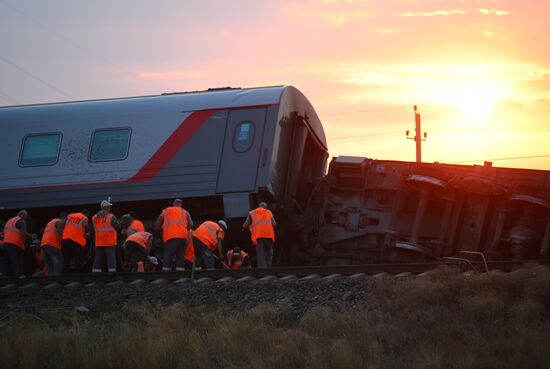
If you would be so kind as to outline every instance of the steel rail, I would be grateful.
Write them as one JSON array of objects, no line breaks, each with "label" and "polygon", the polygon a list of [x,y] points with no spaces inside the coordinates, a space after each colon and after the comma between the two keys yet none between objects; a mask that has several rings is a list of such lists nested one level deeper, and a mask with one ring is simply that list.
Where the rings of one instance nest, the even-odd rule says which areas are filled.
[{"label": "steel rail", "polygon": [[[407,273],[418,274],[432,270],[442,265],[450,265],[456,267],[463,268],[464,264],[459,261],[450,260],[445,262],[429,263],[370,264],[362,265],[332,266],[299,266],[256,269],[244,269],[228,270],[224,269],[206,270],[198,270],[193,274],[196,280],[207,277],[213,280],[229,277],[237,279],[249,276],[260,278],[268,276],[281,277],[294,275],[298,278],[314,274],[325,276],[336,274],[348,276],[360,273],[371,275],[382,273],[393,274]],[[65,274],[56,276],[26,277],[6,277],[0,278],[0,287],[8,285],[24,286],[30,284],[46,285],[54,283],[67,284],[72,282],[89,283],[107,283],[119,281],[129,282],[139,280],[152,281],[162,279],[173,281],[184,278],[191,278],[192,271],[182,271],[174,272],[161,271],[157,272],[135,273],[122,272],[100,273]],[[486,263],[489,270],[499,270],[508,272],[518,268],[527,263],[532,262],[539,265],[550,266],[550,259],[527,261],[490,261]],[[482,262],[470,262],[478,269],[486,265]]]}]

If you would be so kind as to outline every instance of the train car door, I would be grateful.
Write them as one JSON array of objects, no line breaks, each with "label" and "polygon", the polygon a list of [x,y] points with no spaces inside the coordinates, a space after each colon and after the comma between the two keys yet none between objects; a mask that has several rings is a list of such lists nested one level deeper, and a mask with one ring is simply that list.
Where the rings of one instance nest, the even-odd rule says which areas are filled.
[{"label": "train car door", "polygon": [[242,192],[254,190],[261,150],[266,114],[266,108],[231,110],[228,115],[226,131],[217,186],[217,193],[238,192]]}]

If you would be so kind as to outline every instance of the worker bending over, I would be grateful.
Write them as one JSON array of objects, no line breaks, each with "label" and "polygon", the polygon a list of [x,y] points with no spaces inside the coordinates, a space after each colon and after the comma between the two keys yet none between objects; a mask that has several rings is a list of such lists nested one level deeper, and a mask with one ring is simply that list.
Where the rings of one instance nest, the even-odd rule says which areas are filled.
[{"label": "worker bending over", "polygon": [[181,271],[185,270],[185,256],[189,234],[188,229],[192,227],[193,223],[190,215],[186,210],[182,208],[182,199],[174,199],[173,206],[165,208],[158,218],[156,224],[155,229],[162,232],[165,249],[162,271],[171,271],[174,263],[174,257],[176,260],[176,270]]},{"label": "worker bending over", "polygon": [[127,214],[123,215],[121,219],[122,221],[123,226],[125,229],[126,237],[138,232],[145,232],[145,228],[143,224],[140,220],[138,220],[135,212],[131,211]]},{"label": "worker bending over", "polygon": [[222,246],[222,241],[224,238],[227,225],[225,221],[219,219],[218,223],[211,221],[204,221],[193,233],[193,242],[195,254],[195,266],[200,268],[209,269],[214,269],[215,265],[215,257],[212,252],[216,249],[218,250],[218,255],[221,261],[223,261]]},{"label": "worker bending over", "polygon": [[[148,232],[137,232],[129,235],[124,244],[124,271],[129,272],[143,271],[148,272],[150,268],[149,253],[152,247],[153,235]],[[143,270],[139,270],[138,262],[143,264]]]},{"label": "worker bending over", "polygon": [[235,247],[227,252],[227,265],[232,269],[247,268],[251,268],[250,258],[247,253],[241,250],[240,247]]},{"label": "worker bending over", "polygon": [[65,224],[61,244],[63,256],[64,272],[68,272],[72,269],[76,272],[82,272],[83,260],[82,261],[83,250],[86,246],[86,239],[89,238],[89,220],[90,212],[86,209],[85,209],[78,213],[73,213],[68,215]]},{"label": "worker bending over", "polygon": [[18,277],[24,275],[24,253],[26,246],[26,241],[29,239],[34,239],[35,237],[27,232],[27,224],[28,214],[26,210],[20,210],[17,215],[7,221],[4,227],[4,241],[2,245],[6,255],[5,264],[7,276],[11,276]]},{"label": "worker bending over", "polygon": [[271,211],[267,209],[267,205],[265,202],[261,202],[257,208],[249,212],[248,216],[243,225],[243,229],[248,229],[251,234],[252,243],[256,246],[256,255],[258,268],[272,267],[273,251],[273,246],[275,239],[276,222]]},{"label": "worker bending over", "polygon": [[100,205],[102,209],[92,217],[92,222],[95,233],[95,256],[93,264],[92,272],[101,272],[104,264],[107,263],[108,272],[116,272],[116,257],[117,233],[120,228],[118,220],[110,211],[112,204],[107,200],[103,200]]},{"label": "worker bending over", "polygon": [[55,218],[48,222],[44,230],[40,245],[42,257],[45,267],[45,271],[47,275],[59,275],[63,270],[63,254],[61,248],[61,241],[67,216],[67,213],[61,213],[59,217]]}]

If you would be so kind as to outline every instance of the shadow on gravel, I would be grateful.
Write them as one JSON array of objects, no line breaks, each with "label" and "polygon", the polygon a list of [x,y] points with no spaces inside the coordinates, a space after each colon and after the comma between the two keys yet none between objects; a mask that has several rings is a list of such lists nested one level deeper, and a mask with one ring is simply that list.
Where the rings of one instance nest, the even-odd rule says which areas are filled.
[{"label": "shadow on gravel", "polygon": [[[398,281],[391,278],[367,279],[350,284],[328,283],[313,296],[301,292],[310,305],[304,309],[300,296],[293,295],[294,288],[301,288],[298,282],[280,287],[282,297],[269,303],[247,304],[229,303],[219,300],[215,304],[195,305],[179,301],[172,304],[147,302],[122,307],[115,311],[95,313],[79,313],[72,310],[27,310],[0,316],[0,368],[134,368],[455,368],[547,368],[550,361],[550,270],[536,266],[528,266],[509,274],[495,273],[466,276],[448,268],[442,268],[427,277]],[[324,299],[323,288],[328,297]]]}]

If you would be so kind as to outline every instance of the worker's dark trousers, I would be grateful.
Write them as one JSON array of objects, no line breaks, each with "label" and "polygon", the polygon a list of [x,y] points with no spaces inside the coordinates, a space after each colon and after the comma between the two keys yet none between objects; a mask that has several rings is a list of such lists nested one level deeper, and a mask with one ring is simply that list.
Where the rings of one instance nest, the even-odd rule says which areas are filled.
[{"label": "worker's dark trousers", "polygon": [[116,272],[116,246],[96,246],[95,251],[95,256],[93,265],[92,272],[102,272],[102,268],[106,259],[108,270],[108,272]]},{"label": "worker's dark trousers", "polygon": [[150,270],[149,264],[149,260],[147,252],[143,247],[136,243],[132,241],[126,241],[124,248],[124,271],[130,272],[136,272],[138,268],[137,267],[137,262],[143,262],[144,267],[144,271],[147,272]]},{"label": "worker's dark trousers", "polygon": [[3,246],[5,252],[6,262],[6,275],[11,276],[18,277],[24,275],[24,251],[15,244],[5,243],[1,246]]},{"label": "worker's dark trousers", "polygon": [[62,272],[63,266],[63,256],[61,250],[49,245],[44,245],[42,250],[43,254],[43,258],[45,265],[47,269],[47,275],[58,275]]},{"label": "worker's dark trousers", "polygon": [[65,274],[71,271],[78,273],[82,272],[82,263],[83,247],[78,243],[70,239],[62,240],[61,247],[62,245],[63,263],[63,270]]},{"label": "worker's dark trousers", "polygon": [[268,238],[258,238],[257,241],[256,251],[257,265],[258,268],[263,268],[272,267],[273,251],[273,240]]},{"label": "worker's dark trousers", "polygon": [[185,270],[185,254],[187,246],[187,239],[181,238],[173,238],[165,241],[165,247],[163,261],[163,271],[171,271],[174,263],[174,256],[176,259],[176,270],[181,271]]},{"label": "worker's dark trousers", "polygon": [[195,268],[199,267],[205,269],[215,269],[215,259],[214,255],[210,249],[201,241],[197,238],[193,236],[193,241],[195,256]]}]

